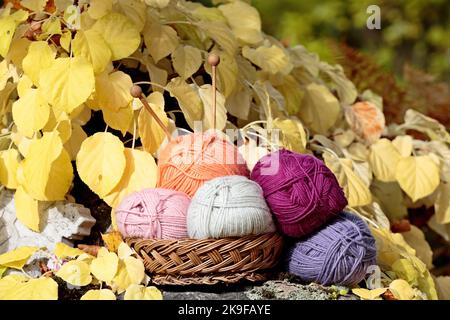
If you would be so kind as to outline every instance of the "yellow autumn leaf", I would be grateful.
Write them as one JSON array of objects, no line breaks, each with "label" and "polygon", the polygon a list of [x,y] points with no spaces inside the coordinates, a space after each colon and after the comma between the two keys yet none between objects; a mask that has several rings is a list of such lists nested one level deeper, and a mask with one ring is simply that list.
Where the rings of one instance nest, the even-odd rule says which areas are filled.
[{"label": "yellow autumn leaf", "polygon": [[48,121],[50,113],[50,108],[48,104],[44,99],[42,91],[39,89],[29,89],[23,96],[13,103],[12,110],[13,120],[17,127],[19,132],[30,138],[38,131],[42,129]]},{"label": "yellow autumn leaf", "polygon": [[107,250],[107,249],[103,247],[99,249],[97,257],[91,262],[90,267],[91,272],[97,279],[101,281],[108,282],[112,280],[115,275],[117,271],[118,265],[119,260],[116,254]]},{"label": "yellow autumn leaf", "polygon": [[22,134],[18,132],[17,131],[17,127],[13,127],[10,137],[13,142],[17,147],[21,155],[25,157],[28,151],[29,146],[31,143],[32,139],[26,137]]},{"label": "yellow autumn leaf", "polygon": [[33,42],[26,38],[16,38],[11,44],[7,57],[7,59],[10,59],[12,63],[16,65],[20,65],[27,54],[29,45]]},{"label": "yellow autumn leaf", "polygon": [[306,88],[306,92],[302,101],[302,106],[300,110],[300,118],[308,128],[310,128],[315,132],[321,134],[326,134],[327,132],[336,122],[341,109],[339,102],[336,98],[325,86],[313,83],[311,83]]},{"label": "yellow autumn leaf", "polygon": [[43,11],[46,4],[48,0],[20,0],[20,4],[24,7],[32,11],[41,12]]},{"label": "yellow autumn leaf", "polygon": [[21,270],[30,257],[39,249],[38,247],[24,246],[0,255],[0,265],[10,268]]},{"label": "yellow autumn leaf", "polygon": [[19,164],[19,152],[15,149],[5,150],[0,152],[0,183],[7,188],[12,189],[16,189],[18,185],[16,174]]},{"label": "yellow autumn leaf", "polygon": [[88,291],[79,299],[82,300],[116,300],[116,296],[115,295],[111,290],[107,289],[102,289],[96,290],[92,289]]},{"label": "yellow autumn leaf", "polygon": [[[149,113],[145,108],[140,108],[138,120],[139,134],[144,150],[145,150],[154,155],[166,137],[165,133],[155,120]],[[162,94],[158,92],[154,92],[149,95],[147,99],[151,107],[156,114],[166,127],[169,127],[169,120],[164,110],[164,98]]]},{"label": "yellow autumn leaf", "polygon": [[2,278],[0,278],[0,300],[5,300],[10,299],[12,300],[13,293],[16,287],[26,282],[29,278],[22,274],[12,274],[6,276]]},{"label": "yellow autumn leaf", "polygon": [[86,101],[94,89],[95,81],[92,65],[82,56],[70,58],[58,58],[53,62],[51,67],[42,71],[40,75],[40,87],[45,93],[53,107],[66,112],[70,114],[73,110]]},{"label": "yellow autumn leaf", "polygon": [[131,103],[124,107],[117,110],[112,110],[108,108],[102,109],[103,116],[105,123],[113,129],[121,131],[122,135],[125,136],[129,129],[133,119],[134,114]]},{"label": "yellow autumn leaf", "polygon": [[144,31],[144,40],[147,47],[155,63],[157,63],[163,58],[171,54],[179,46],[179,41],[177,33],[171,26],[163,25],[157,22],[152,22]]},{"label": "yellow autumn leaf", "polygon": [[191,76],[196,72],[197,72],[200,67],[202,63],[202,56],[201,52],[198,48],[187,45],[180,45],[176,50],[172,52],[172,60],[173,66],[175,70],[180,76],[184,80],[188,79]]},{"label": "yellow autumn leaf", "polygon": [[42,138],[32,140],[28,149],[26,158],[23,162],[23,175],[24,179],[23,186],[27,193],[36,200],[47,201],[51,201],[62,200],[70,187],[73,177],[73,171],[69,156],[63,148],[62,141],[57,132],[45,132]]},{"label": "yellow autumn leaf", "polygon": [[145,269],[142,261],[129,256],[119,261],[119,267],[117,273],[112,282],[113,286],[119,294],[125,291],[130,285],[135,284],[140,284],[144,280],[145,274]]},{"label": "yellow autumn leaf", "polygon": [[71,247],[63,243],[59,242],[55,245],[55,248],[53,252],[57,257],[61,259],[69,257],[74,258],[84,254],[84,251],[80,250],[81,249]]},{"label": "yellow autumn leaf", "polygon": [[139,191],[145,188],[153,188],[156,186],[157,174],[157,167],[154,159],[148,152],[127,148],[125,149],[126,165],[123,173],[122,178],[113,190],[107,195],[102,198],[109,205],[115,209],[125,197],[134,192]]},{"label": "yellow autumn leaf", "polygon": [[59,270],[56,275],[68,283],[75,286],[86,286],[92,282],[92,277],[90,274],[90,269],[88,264],[83,261],[73,260],[64,264]]},{"label": "yellow autumn leaf", "polygon": [[33,88],[33,83],[31,79],[26,75],[24,74],[19,80],[17,84],[17,92],[19,96],[19,97],[23,97],[29,90]]},{"label": "yellow autumn leaf", "polygon": [[370,289],[358,288],[354,288],[353,290],[352,288],[352,293],[364,300],[381,300],[381,295],[386,292],[387,288],[381,288],[369,290]]},{"label": "yellow autumn leaf", "polygon": [[408,282],[402,279],[397,279],[393,281],[392,281],[389,286],[389,290],[390,290],[396,299],[400,300],[410,300],[414,299],[415,295],[413,288],[412,288]]},{"label": "yellow autumn leaf", "polygon": [[390,140],[384,138],[379,140],[375,143],[371,145],[369,157],[369,162],[376,178],[383,182],[392,182],[396,180],[396,172],[398,172],[397,165],[401,158],[400,154],[394,146]]},{"label": "yellow autumn leaf", "polygon": [[23,10],[19,10],[8,16],[0,17],[0,56],[5,57],[8,53],[16,28],[21,22],[25,21],[28,17],[28,13]]},{"label": "yellow autumn leaf", "polygon": [[429,244],[425,238],[423,231],[412,224],[410,231],[404,232],[403,231],[402,235],[405,240],[415,251],[417,257],[430,269],[434,268],[432,263],[433,257],[433,253],[431,248]]},{"label": "yellow autumn leaf", "polygon": [[340,186],[343,188],[345,195],[348,200],[348,205],[351,207],[365,206],[372,202],[372,196],[367,186],[358,175],[354,172],[352,160],[337,158],[327,151],[323,155],[327,167],[335,174]]},{"label": "yellow autumn leaf", "polygon": [[263,37],[261,31],[261,19],[258,11],[250,5],[241,1],[235,1],[230,3],[225,4],[218,7],[227,20],[236,38],[245,43],[252,44],[256,44],[262,41]]},{"label": "yellow autumn leaf", "polygon": [[411,157],[402,158],[398,163],[395,173],[395,177],[399,183],[401,188],[403,189],[414,202],[433,193],[439,185],[440,181],[439,168],[433,160],[428,156],[418,156],[414,157],[410,156]]},{"label": "yellow autumn leaf", "polygon": [[[205,131],[213,128],[214,123],[213,122],[214,113],[213,112],[213,90],[211,84],[205,84],[198,88],[198,93],[201,100],[203,104],[204,115],[203,120],[203,130]],[[221,131],[225,128],[227,120],[227,111],[225,107],[225,97],[221,93],[216,90],[216,126],[214,129]]]},{"label": "yellow autumn leaf", "polygon": [[234,56],[238,48],[238,43],[236,38],[230,29],[226,24],[219,21],[202,21],[197,24],[199,28],[205,32],[207,36],[213,40],[214,42],[218,44],[221,49],[231,56]]},{"label": "yellow autumn leaf", "polygon": [[119,13],[112,12],[105,15],[101,18],[93,25],[92,29],[101,34],[111,50],[112,55],[111,59],[114,61],[130,56],[138,47],[141,41],[140,33],[136,28],[132,21],[131,21],[125,16]]},{"label": "yellow autumn leaf", "polygon": [[54,35],[62,35],[61,22],[59,17],[53,16],[52,16],[42,24],[41,28],[43,33],[42,36],[48,37]]},{"label": "yellow autumn leaf", "polygon": [[50,67],[51,67],[55,59],[56,53],[48,44],[46,41],[33,41],[28,48],[28,52],[22,62],[22,66],[25,74],[30,78],[35,85],[38,85],[39,83],[41,71]]},{"label": "yellow autumn leaf", "polygon": [[109,75],[106,71],[96,77],[95,91],[95,102],[100,109],[109,109],[116,112],[121,109],[129,107],[130,104],[133,98],[130,93],[130,88],[132,87],[133,83],[129,75],[121,71],[112,72]]},{"label": "yellow autumn leaf", "polygon": [[281,140],[283,147],[284,147],[295,152],[301,153],[305,151],[307,140],[305,131],[301,122],[296,119],[289,119],[275,118],[272,123],[273,127],[280,130]]},{"label": "yellow autumn leaf", "polygon": [[19,186],[16,191],[14,195],[14,199],[17,219],[24,225],[36,232],[40,232],[40,221],[41,209],[39,205],[39,201],[33,198],[24,190],[22,186]]},{"label": "yellow autumn leaf", "polygon": [[72,34],[71,32],[66,30],[67,31],[63,31],[60,40],[60,44],[63,49],[67,52],[70,52],[70,48],[72,40]]},{"label": "yellow autumn leaf", "polygon": [[300,85],[295,78],[291,75],[287,75],[283,80],[281,84],[274,86],[285,98],[286,102],[286,109],[289,114],[297,114],[300,110],[301,105],[304,95]]},{"label": "yellow autumn leaf", "polygon": [[115,3],[114,9],[128,17],[133,23],[139,32],[143,31],[147,18],[147,7],[143,1],[139,0],[117,0]]},{"label": "yellow autumn leaf", "polygon": [[152,7],[161,9],[165,8],[169,4],[171,0],[144,0],[144,2],[148,5]]},{"label": "yellow autumn leaf", "polygon": [[89,3],[89,7],[88,11],[87,11],[90,17],[94,19],[98,19],[102,17],[108,13],[112,11],[113,4],[113,0],[91,0]]},{"label": "yellow autumn leaf", "polygon": [[251,48],[247,46],[242,49],[243,56],[259,67],[263,70],[269,73],[274,74],[280,73],[286,75],[290,73],[293,67],[288,56],[283,49],[275,45],[271,45],[270,47],[265,46],[261,46],[255,49]]},{"label": "yellow autumn leaf", "polygon": [[0,20],[0,54],[2,57],[6,57],[7,53],[8,53],[11,42],[17,26],[15,22],[10,16],[5,16],[7,17],[1,17]]},{"label": "yellow autumn leaf", "polygon": [[435,280],[439,295],[439,299],[442,300],[450,300],[450,276],[439,276],[435,278]]},{"label": "yellow autumn leaf", "polygon": [[191,128],[194,128],[194,121],[200,121],[203,119],[204,113],[202,101],[196,91],[180,77],[178,77],[173,79],[167,84],[166,89],[170,92],[171,96],[176,98],[185,117],[188,124]]},{"label": "yellow autumn leaf", "polygon": [[[16,281],[18,280],[9,281],[9,285],[5,286],[0,285],[5,290],[3,295],[0,298],[0,299],[5,300],[58,300],[58,284],[52,279],[48,277],[41,277],[36,279],[30,279],[27,281]],[[3,278],[0,281],[4,281],[7,277]]]},{"label": "yellow autumn leaf", "polygon": [[76,158],[77,169],[81,179],[85,183],[96,193],[102,198],[113,190],[117,185],[121,179],[126,166],[126,159],[122,142],[115,136],[107,132],[103,133],[99,132],[88,138],[83,142]]},{"label": "yellow autumn leaf", "polygon": [[121,242],[118,247],[118,250],[117,250],[119,258],[121,259],[125,259],[126,257],[130,256],[134,253],[132,249],[124,242]]},{"label": "yellow autumn leaf", "polygon": [[71,136],[72,132],[72,125],[70,117],[63,111],[60,112],[54,108],[52,108],[47,122],[42,130],[45,132],[57,132],[63,144],[69,140]]},{"label": "yellow autumn leaf", "polygon": [[75,56],[82,56],[86,58],[92,64],[93,68],[95,74],[99,74],[104,70],[111,60],[112,55],[111,51],[108,46],[102,35],[96,30],[91,29],[85,31],[79,30],[76,34],[72,42],[72,46],[73,50]]},{"label": "yellow autumn leaf", "polygon": [[86,263],[86,264],[90,265],[90,264],[95,257],[87,253],[84,253],[80,255],[76,258],[77,261],[81,261]]},{"label": "yellow autumn leaf", "polygon": [[161,291],[156,288],[157,287],[152,286],[146,287],[142,285],[132,284],[127,288],[124,296],[124,300],[162,300],[163,298]]},{"label": "yellow autumn leaf", "polygon": [[72,133],[68,141],[64,144],[64,148],[66,149],[72,161],[76,160],[76,157],[79,151],[84,140],[86,140],[88,136],[79,124],[72,124]]},{"label": "yellow autumn leaf", "polygon": [[113,231],[105,234],[101,234],[102,239],[107,249],[112,252],[118,252],[121,243],[122,244],[123,243],[123,239],[121,233],[117,231]]},{"label": "yellow autumn leaf", "polygon": [[397,136],[392,142],[393,146],[395,147],[402,157],[410,157],[413,150],[413,139],[412,137],[408,135],[403,135],[405,136]]},{"label": "yellow autumn leaf", "polygon": [[6,87],[6,83],[7,83],[11,76],[11,74],[9,68],[8,62],[5,58],[4,60],[0,62],[0,91],[1,91]]},{"label": "yellow autumn leaf", "polygon": [[441,183],[438,188],[436,200],[434,205],[435,209],[436,217],[437,222],[441,224],[446,224],[450,223],[450,183]]}]

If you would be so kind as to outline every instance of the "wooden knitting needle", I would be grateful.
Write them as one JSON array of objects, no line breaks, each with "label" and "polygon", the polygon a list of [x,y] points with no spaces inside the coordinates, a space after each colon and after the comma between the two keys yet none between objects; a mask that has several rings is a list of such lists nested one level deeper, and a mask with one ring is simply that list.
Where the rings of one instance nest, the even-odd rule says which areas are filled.
[{"label": "wooden knitting needle", "polygon": [[208,57],[207,62],[211,65],[212,69],[212,79],[213,99],[213,129],[216,129],[216,72],[217,66],[220,62],[220,58],[217,54],[213,53],[211,53]]},{"label": "wooden knitting needle", "polygon": [[151,107],[146,98],[143,94],[141,87],[137,85],[133,85],[131,89],[130,88],[130,93],[134,98],[138,98],[141,101],[145,108],[155,120],[164,132],[166,135],[170,142],[172,138],[171,134],[168,129],[161,120],[155,112]]}]

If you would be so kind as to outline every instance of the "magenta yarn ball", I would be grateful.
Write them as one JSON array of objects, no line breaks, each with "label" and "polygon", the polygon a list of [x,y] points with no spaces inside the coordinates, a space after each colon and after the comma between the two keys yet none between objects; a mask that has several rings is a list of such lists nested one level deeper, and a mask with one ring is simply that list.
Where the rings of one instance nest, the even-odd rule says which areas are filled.
[{"label": "magenta yarn ball", "polygon": [[125,237],[134,237],[148,239],[170,239],[170,240],[187,238],[187,212],[190,202],[190,198],[184,193],[177,191],[159,188],[149,188],[139,192],[135,192],[125,197],[119,206],[115,210],[117,226],[121,234]]},{"label": "magenta yarn ball", "polygon": [[290,237],[301,237],[309,234],[318,229],[347,206],[347,200],[335,176],[322,161],[311,155],[300,154],[283,149],[262,157],[255,166],[251,174],[251,179],[259,183],[263,190],[265,198],[274,216],[280,231]]}]

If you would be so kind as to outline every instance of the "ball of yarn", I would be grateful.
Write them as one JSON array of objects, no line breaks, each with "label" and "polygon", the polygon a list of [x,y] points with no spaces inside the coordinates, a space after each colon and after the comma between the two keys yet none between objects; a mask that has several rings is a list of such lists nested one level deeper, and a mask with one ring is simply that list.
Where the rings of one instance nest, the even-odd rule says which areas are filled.
[{"label": "ball of yarn", "polygon": [[244,158],[240,154],[236,146],[214,133],[196,133],[188,135],[180,136],[172,141],[161,151],[158,161],[159,172],[158,187],[181,191],[192,197],[200,186],[205,182],[214,178],[229,175],[241,175],[248,176],[249,174]]},{"label": "ball of yarn", "polygon": [[315,282],[327,285],[333,284],[337,285],[352,286],[363,280],[368,267],[376,264],[376,247],[375,240],[365,222],[357,216],[349,213],[344,212],[340,214],[322,229],[304,239],[299,241],[288,250],[287,261],[287,267],[288,271],[296,275],[306,282]]},{"label": "ball of yarn", "polygon": [[346,207],[347,203],[344,193],[333,173],[327,168],[323,162],[313,156],[295,153],[287,150],[279,150],[263,157],[257,163],[252,171],[251,179],[259,183],[263,189],[266,200],[275,217],[280,230],[285,234],[292,237],[300,237],[311,233],[319,228],[331,218]]},{"label": "ball of yarn", "polygon": [[148,239],[182,239],[188,237],[186,216],[190,202],[190,198],[184,193],[172,190],[157,188],[149,188],[142,191],[133,193],[124,198],[119,206],[115,210],[117,226],[121,234],[125,237],[136,237]]},{"label": "ball of yarn", "polygon": [[218,238],[236,236],[254,235],[276,231],[270,211],[264,199],[261,188],[258,184],[243,176],[227,176],[213,179],[205,183],[197,192],[194,196],[189,207],[187,219],[188,233],[191,238],[201,239],[208,238]]}]

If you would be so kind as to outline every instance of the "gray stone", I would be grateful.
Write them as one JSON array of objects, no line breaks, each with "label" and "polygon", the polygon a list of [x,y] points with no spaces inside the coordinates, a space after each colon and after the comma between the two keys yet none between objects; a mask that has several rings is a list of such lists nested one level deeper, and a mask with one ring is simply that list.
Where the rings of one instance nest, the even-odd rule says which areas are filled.
[{"label": "gray stone", "polygon": [[49,202],[43,210],[41,217],[41,232],[37,233],[24,226],[16,217],[14,201],[14,192],[10,190],[3,190],[0,194],[0,254],[14,249],[21,246],[31,246],[46,247],[52,251],[56,243],[63,242],[71,244],[73,240],[78,240],[89,235],[92,227],[96,221],[91,215],[89,209],[81,205],[65,201]]}]

